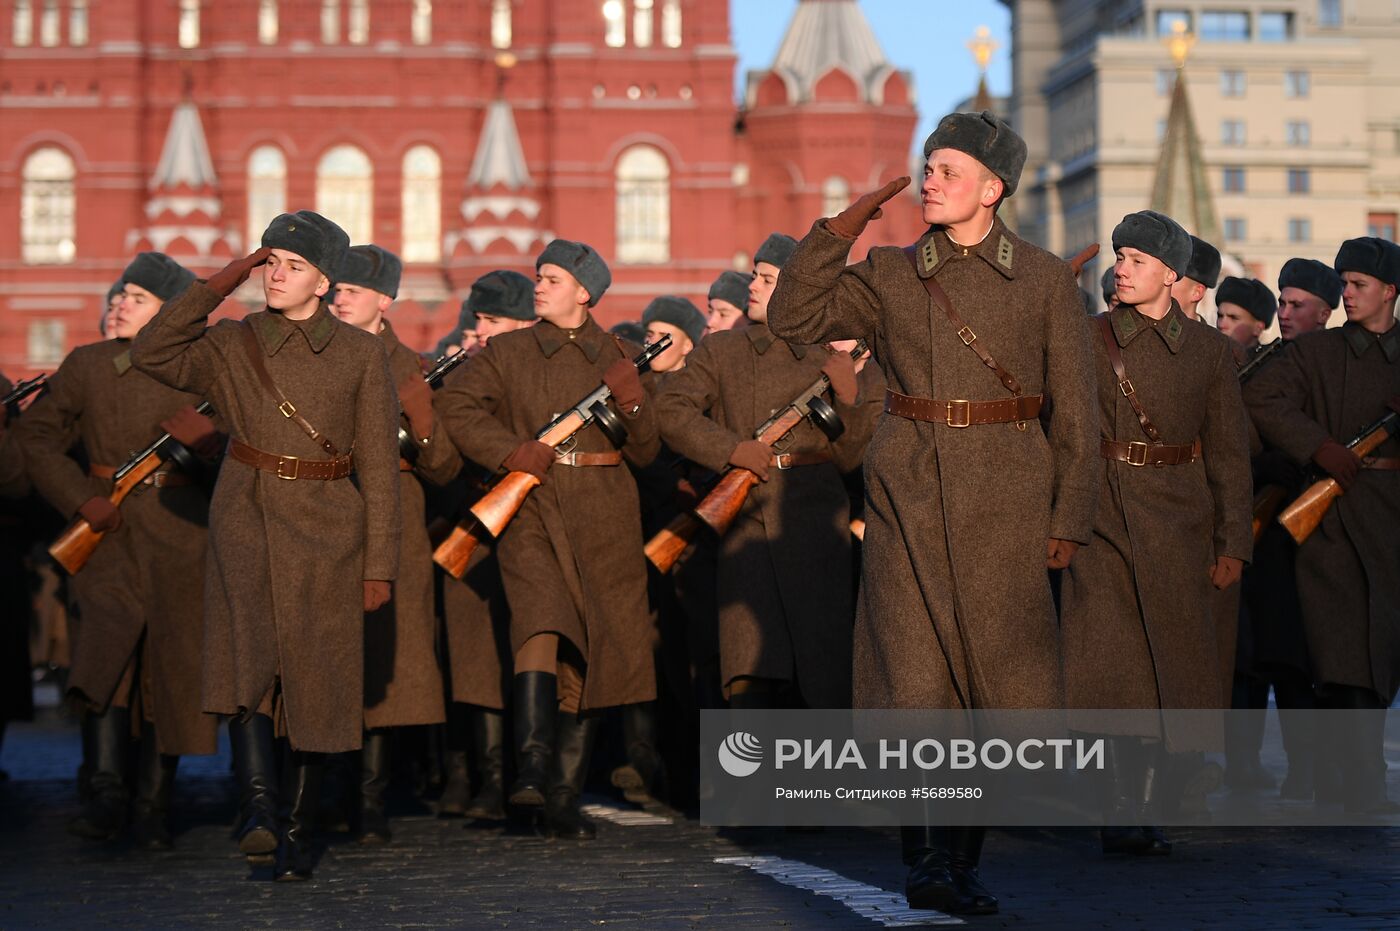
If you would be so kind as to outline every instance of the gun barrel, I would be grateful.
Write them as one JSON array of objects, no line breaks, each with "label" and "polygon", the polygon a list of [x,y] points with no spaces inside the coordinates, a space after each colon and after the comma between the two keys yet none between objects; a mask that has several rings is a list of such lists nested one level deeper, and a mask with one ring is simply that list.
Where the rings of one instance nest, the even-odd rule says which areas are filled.
[{"label": "gun barrel", "polygon": [[[156,453],[161,446],[171,439],[171,435],[163,432],[156,440],[145,449],[131,458],[118,469],[114,476],[114,482],[118,482],[141,463],[146,458]],[[206,416],[214,410],[209,401],[202,401],[196,408],[196,412]]]},{"label": "gun barrel", "polygon": [[44,373],[19,383],[0,400],[0,404],[7,406],[19,403],[42,388],[46,383],[48,375]]}]

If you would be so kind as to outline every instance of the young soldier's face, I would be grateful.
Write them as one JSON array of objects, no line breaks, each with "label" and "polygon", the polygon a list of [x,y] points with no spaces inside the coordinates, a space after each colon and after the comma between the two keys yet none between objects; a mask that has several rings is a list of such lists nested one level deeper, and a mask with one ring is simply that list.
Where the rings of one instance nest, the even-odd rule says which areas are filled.
[{"label": "young soldier's face", "polygon": [[1287,287],[1282,289],[1279,300],[1278,317],[1281,337],[1285,340],[1290,340],[1304,333],[1311,332],[1325,327],[1332,311],[1321,298],[1297,287]]},{"label": "young soldier's face", "polygon": [[115,313],[111,318],[108,325],[111,338],[126,339],[133,339],[162,307],[163,303],[158,297],[138,285],[126,283]]},{"label": "young soldier's face", "polygon": [[664,335],[670,336],[672,341],[670,346],[652,360],[650,367],[653,372],[662,373],[678,370],[684,366],[686,356],[693,350],[694,344],[683,330],[673,325],[657,321],[647,324],[645,338],[647,344],[651,344]]},{"label": "young soldier's face", "polygon": [[329,292],[331,282],[318,268],[302,256],[286,250],[274,248],[264,266],[264,285],[266,302],[269,307],[276,310],[298,310]]},{"label": "young soldier's face", "polygon": [[1002,182],[973,157],[955,149],[938,149],[931,152],[924,168],[924,176],[921,188],[922,218],[927,224],[950,225],[965,222],[973,218],[981,207],[991,207],[1001,195],[1003,189]]},{"label": "young soldier's face", "polygon": [[383,313],[392,305],[392,298],[364,286],[337,283],[332,311],[337,318],[350,325],[374,334],[379,331]]},{"label": "young soldier's face", "polygon": [[730,302],[716,298],[708,301],[707,332],[718,332],[732,329],[744,316],[745,312]]},{"label": "young soldier's face", "polygon": [[767,262],[759,262],[755,266],[749,288],[749,302],[747,315],[755,323],[766,323],[768,302],[776,286],[780,273],[779,267]]},{"label": "young soldier's face", "polygon": [[1396,288],[1372,276],[1358,272],[1349,271],[1341,273],[1344,283],[1343,304],[1348,321],[1365,326],[1369,324],[1380,325],[1387,316],[1392,316],[1396,297]]},{"label": "young soldier's face", "polygon": [[1236,342],[1245,346],[1251,346],[1257,343],[1260,334],[1264,328],[1264,324],[1242,307],[1232,303],[1226,302],[1218,305],[1216,326],[1219,330]]},{"label": "young soldier's face", "polygon": [[1175,273],[1156,257],[1130,247],[1125,247],[1115,252],[1115,291],[1121,304],[1136,305],[1156,299],[1176,281]]},{"label": "young soldier's face", "polygon": [[537,269],[534,297],[536,314],[541,319],[553,322],[570,318],[588,305],[590,298],[588,293],[571,273],[559,266],[545,263]]},{"label": "young soldier's face", "polygon": [[1189,278],[1183,277],[1171,286],[1171,294],[1187,315],[1193,319],[1197,318],[1196,307],[1203,298],[1206,290],[1201,283]]},{"label": "young soldier's face", "polygon": [[478,342],[483,346],[487,344],[492,336],[525,328],[532,325],[534,321],[527,321],[514,319],[496,315],[477,313],[477,328],[475,332]]}]

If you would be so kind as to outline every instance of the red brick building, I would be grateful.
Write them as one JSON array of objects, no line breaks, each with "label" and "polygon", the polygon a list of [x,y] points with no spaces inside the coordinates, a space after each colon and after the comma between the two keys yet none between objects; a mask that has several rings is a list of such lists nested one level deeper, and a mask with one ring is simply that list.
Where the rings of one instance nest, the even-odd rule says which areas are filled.
[{"label": "red brick building", "polygon": [[[813,219],[906,167],[916,121],[909,79],[888,64],[856,0],[802,0],[771,69],[749,75],[745,99],[736,106],[727,0],[0,0],[0,366],[11,377],[52,368],[69,348],[96,339],[102,296],[135,251],[159,248],[204,275],[249,249],[268,220],[283,209],[316,208],[343,224],[355,242],[376,241],[407,260],[396,323],[404,339],[425,350],[454,325],[459,301],[477,275],[501,266],[532,273],[534,255],[555,235],[589,241],[609,259],[615,284],[598,311],[605,323],[635,317],[655,294],[683,293],[702,303],[708,285],[723,269],[747,266],[749,253],[774,228],[800,236]],[[871,233],[887,241],[911,242],[919,232],[915,210],[900,210]],[[236,296],[257,304],[259,287]]]}]

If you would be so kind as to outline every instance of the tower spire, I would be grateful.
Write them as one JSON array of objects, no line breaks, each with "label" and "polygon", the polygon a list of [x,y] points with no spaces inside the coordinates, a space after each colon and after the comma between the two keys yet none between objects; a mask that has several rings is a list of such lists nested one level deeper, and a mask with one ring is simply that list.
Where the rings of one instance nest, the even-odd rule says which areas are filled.
[{"label": "tower spire", "polygon": [[1219,242],[1220,232],[1215,206],[1208,182],[1200,138],[1197,133],[1186,84],[1186,61],[1196,40],[1186,29],[1184,23],[1177,21],[1166,44],[1177,68],[1164,135],[1154,180],[1150,205],[1153,209],[1171,216],[1200,238],[1215,243]]}]

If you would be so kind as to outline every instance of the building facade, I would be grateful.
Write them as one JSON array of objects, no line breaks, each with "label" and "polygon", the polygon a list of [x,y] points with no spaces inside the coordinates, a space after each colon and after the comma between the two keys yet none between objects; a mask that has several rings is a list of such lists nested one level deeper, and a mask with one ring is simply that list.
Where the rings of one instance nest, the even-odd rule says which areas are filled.
[{"label": "building facade", "polygon": [[[145,248],[166,251],[202,275],[251,250],[266,223],[281,210],[318,209],[344,226],[354,242],[377,242],[406,259],[396,327],[408,343],[425,350],[451,329],[472,280],[494,267],[533,273],[533,257],[555,236],[584,240],[598,247],[614,270],[614,285],[598,312],[604,324],[637,317],[652,296],[676,292],[702,303],[709,284],[725,268],[748,269],[752,250],[774,228],[800,237],[810,223],[905,165],[917,119],[908,75],[889,66],[856,0],[802,0],[771,68],[750,76],[743,101],[734,102],[736,57],[730,41],[728,0],[24,0],[0,0],[0,239],[0,370],[13,377],[52,368],[71,347],[96,339],[102,296],[132,255]],[[920,232],[915,209],[872,231],[883,242],[911,242]],[[221,310],[232,315],[261,303],[255,282]]]}]

